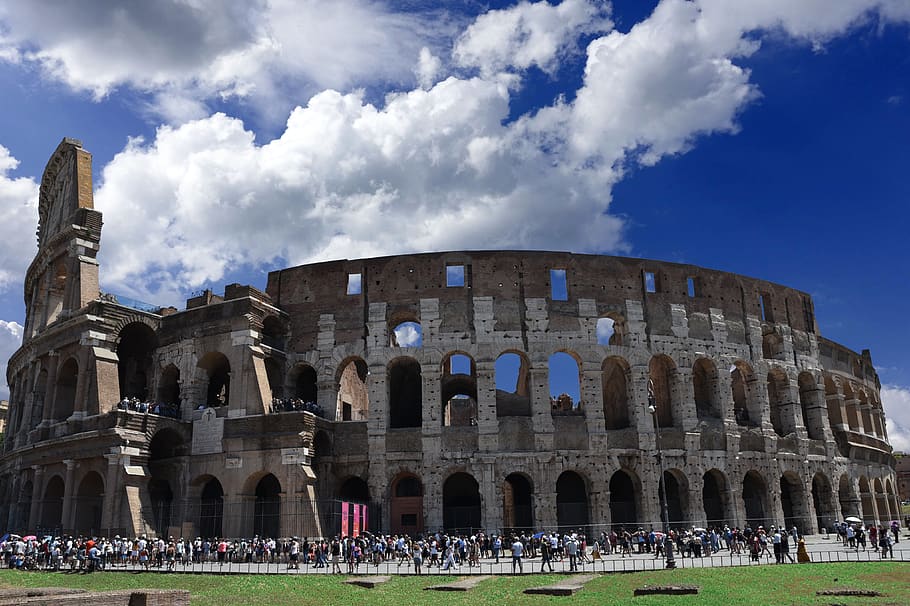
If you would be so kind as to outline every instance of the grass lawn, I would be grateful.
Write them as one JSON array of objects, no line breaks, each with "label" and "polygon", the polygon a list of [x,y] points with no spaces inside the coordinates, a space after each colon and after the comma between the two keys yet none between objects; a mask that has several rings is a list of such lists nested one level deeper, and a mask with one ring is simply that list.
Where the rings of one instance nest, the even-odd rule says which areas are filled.
[{"label": "grass lawn", "polygon": [[[0,596],[3,588],[62,586],[95,590],[142,588],[177,588],[191,590],[193,606],[288,604],[350,605],[357,604],[400,606],[431,603],[466,606],[550,604],[668,606],[687,604],[728,606],[739,605],[791,606],[795,604],[828,605],[833,603],[849,605],[904,606],[910,603],[910,563],[870,562],[704,569],[695,569],[602,575],[586,585],[585,589],[572,598],[523,595],[522,589],[556,582],[564,578],[560,575],[503,576],[485,581],[467,593],[431,593],[421,591],[425,586],[441,583],[456,577],[393,577],[388,583],[371,590],[345,585],[342,576],[237,575],[233,576],[144,573],[102,573],[89,575],[0,570]],[[702,588],[699,596],[652,596],[632,598],[632,590],[647,584],[695,584]],[[815,590],[845,587],[877,590],[885,595],[878,598],[816,597]]]}]

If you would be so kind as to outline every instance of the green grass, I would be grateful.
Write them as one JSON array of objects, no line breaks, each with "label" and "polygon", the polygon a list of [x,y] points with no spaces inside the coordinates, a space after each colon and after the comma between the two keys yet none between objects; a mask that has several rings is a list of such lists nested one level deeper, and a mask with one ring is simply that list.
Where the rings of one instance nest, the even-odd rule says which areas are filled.
[{"label": "green grass", "polygon": [[[788,606],[796,604],[821,605],[831,604],[893,606],[910,604],[910,564],[897,562],[847,563],[676,570],[602,575],[587,584],[585,589],[570,599],[524,595],[522,589],[556,582],[565,578],[560,575],[503,576],[485,581],[467,593],[429,593],[421,591],[426,586],[443,582],[456,577],[394,577],[387,583],[371,590],[345,585],[343,576],[227,575],[197,575],[146,573],[103,573],[91,575],[8,571],[0,570],[0,596],[4,587],[37,587],[60,586],[98,590],[149,588],[177,588],[191,591],[193,606],[287,604],[351,605],[360,604],[399,606],[434,603],[454,606],[571,604],[596,606],[630,604],[641,606],[713,605],[724,606],[747,605]],[[700,596],[652,596],[632,598],[633,589],[648,584],[695,584],[701,587]],[[814,591],[839,587],[874,589],[885,594],[881,598],[817,597]]]}]

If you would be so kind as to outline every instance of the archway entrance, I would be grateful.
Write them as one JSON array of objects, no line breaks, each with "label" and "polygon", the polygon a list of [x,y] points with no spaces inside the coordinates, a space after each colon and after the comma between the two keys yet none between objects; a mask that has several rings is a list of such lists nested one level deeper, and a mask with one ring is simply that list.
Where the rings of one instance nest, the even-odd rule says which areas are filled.
[{"label": "archway entrance", "polygon": [[749,471],[746,475],[743,481],[742,497],[744,505],[747,525],[753,528],[757,528],[757,526],[766,524],[766,512],[768,511],[767,498],[767,487],[762,477],[756,471]]},{"label": "archway entrance", "polygon": [[410,475],[399,476],[392,486],[392,494],[390,506],[391,513],[390,518],[392,533],[397,534],[405,533],[413,537],[423,530],[423,489],[422,484],[416,476]]},{"label": "archway entrance", "polygon": [[809,524],[809,519],[804,489],[799,477],[791,473],[786,473],[780,477],[780,495],[786,528],[790,529],[795,526],[801,534],[807,532]]},{"label": "archway entrance", "polygon": [[659,489],[659,497],[662,497],[664,489],[666,491],[667,517],[671,528],[680,524],[688,525],[689,521],[687,514],[689,509],[688,506],[688,487],[685,478],[680,471],[672,470],[668,470],[663,473],[662,480]]},{"label": "archway entrance", "polygon": [[168,534],[171,523],[171,509],[173,501],[173,493],[170,484],[166,479],[154,477],[149,480],[149,493],[152,509],[152,519],[154,527],[159,536],[164,536]]},{"label": "archway entrance", "polygon": [[481,528],[481,500],[478,483],[470,474],[459,472],[448,477],[443,486],[443,521],[445,529],[459,532],[470,533],[473,529]]},{"label": "archway entrance", "polygon": [[205,538],[212,538],[220,536],[222,532],[223,510],[223,498],[224,494],[222,486],[216,478],[210,478],[203,487],[200,498],[200,519],[199,523],[200,535]]},{"label": "archway entrance", "polygon": [[636,493],[632,477],[625,471],[619,470],[612,475],[609,485],[610,495],[610,510],[613,527],[636,524],[639,520],[635,497]]},{"label": "archway entrance", "polygon": [[702,493],[704,510],[708,527],[716,526],[721,527],[728,521],[727,510],[727,484],[726,479],[719,470],[714,469],[705,473],[703,477],[703,488]]},{"label": "archway entrance", "polygon": [[277,478],[272,474],[268,474],[261,479],[256,486],[255,495],[253,530],[254,534],[263,537],[276,538],[280,536],[281,520],[281,487]]},{"label": "archway entrance", "polygon": [[40,525],[43,530],[49,532],[61,529],[62,523],[62,506],[65,489],[63,480],[58,476],[54,476],[48,482],[45,489],[40,519]]},{"label": "archway entrance", "polygon": [[822,528],[830,529],[837,517],[836,511],[833,500],[833,492],[832,487],[827,477],[823,473],[818,473],[813,477],[812,488],[812,496],[816,514],[816,522],[817,526],[816,530],[820,532]]},{"label": "archway entrance", "polygon": [[589,524],[589,508],[587,490],[584,479],[578,474],[572,471],[565,471],[559,477],[556,484],[557,524],[560,529],[580,530]]},{"label": "archway entrance", "polygon": [[79,485],[75,501],[74,532],[89,536],[93,536],[99,533],[101,525],[102,509],[104,486],[101,476],[95,472],[89,472],[82,480]]},{"label": "archway entrance", "polygon": [[530,482],[525,476],[518,473],[512,473],[506,477],[503,486],[503,531],[507,534],[511,531],[532,531],[534,527],[533,504],[533,490]]}]

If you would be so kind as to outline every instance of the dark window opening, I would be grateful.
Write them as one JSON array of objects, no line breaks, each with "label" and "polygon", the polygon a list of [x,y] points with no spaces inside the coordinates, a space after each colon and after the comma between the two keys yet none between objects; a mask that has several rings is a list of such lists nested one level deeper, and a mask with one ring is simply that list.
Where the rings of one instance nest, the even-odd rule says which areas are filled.
[{"label": "dark window opening", "polygon": [[422,427],[422,382],[420,364],[414,359],[399,359],[392,362],[388,371],[389,389],[390,428],[411,428]]}]

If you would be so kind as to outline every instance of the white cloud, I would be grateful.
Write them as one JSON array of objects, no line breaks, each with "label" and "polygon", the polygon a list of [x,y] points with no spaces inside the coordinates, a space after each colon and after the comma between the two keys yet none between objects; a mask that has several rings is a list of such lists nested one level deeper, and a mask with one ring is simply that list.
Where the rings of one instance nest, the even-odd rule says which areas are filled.
[{"label": "white cloud", "polygon": [[580,35],[611,30],[613,24],[608,17],[610,5],[588,0],[563,0],[559,5],[552,5],[545,1],[532,3],[523,1],[507,9],[490,11],[477,18],[456,41],[453,55],[459,65],[479,68],[483,74],[492,74],[511,68],[526,69],[534,65],[547,72],[554,72],[562,55],[572,52]]},{"label": "white cloud", "polygon": [[419,324],[412,322],[405,322],[394,328],[395,342],[401,347],[420,347],[422,343],[422,331]]},{"label": "white cloud", "polygon": [[0,399],[9,399],[9,388],[6,381],[7,362],[12,354],[21,346],[23,326],[14,321],[8,321],[0,320],[0,374]]},{"label": "white cloud", "polygon": [[896,385],[883,385],[880,393],[883,407],[886,415],[888,438],[895,450],[910,453],[910,388]]},{"label": "white cloud", "polygon": [[0,60],[38,64],[47,76],[101,99],[122,86],[153,94],[155,110],[169,120],[201,117],[197,107],[201,101],[234,96],[250,99],[264,109],[284,113],[291,104],[278,102],[307,96],[323,88],[347,89],[373,82],[411,82],[420,49],[452,27],[445,19],[393,12],[381,4],[367,0],[277,0],[250,2],[243,0],[168,0],[114,4],[104,0],[92,0],[76,3],[35,0],[0,9]]},{"label": "white cloud", "polygon": [[0,145],[0,209],[3,213],[4,225],[4,240],[0,250],[0,292],[21,284],[27,267],[37,250],[36,237],[38,185],[33,179],[23,177],[13,178],[8,174],[20,164],[4,146]]}]

